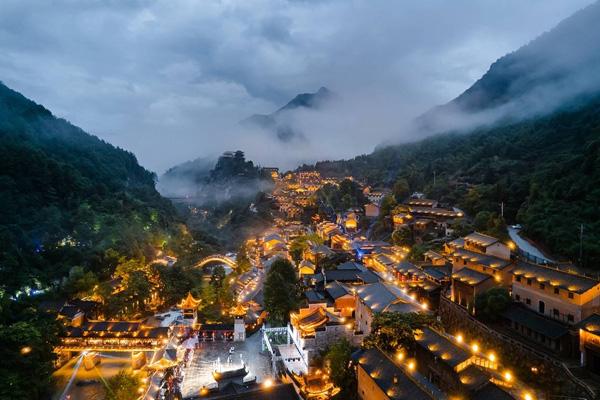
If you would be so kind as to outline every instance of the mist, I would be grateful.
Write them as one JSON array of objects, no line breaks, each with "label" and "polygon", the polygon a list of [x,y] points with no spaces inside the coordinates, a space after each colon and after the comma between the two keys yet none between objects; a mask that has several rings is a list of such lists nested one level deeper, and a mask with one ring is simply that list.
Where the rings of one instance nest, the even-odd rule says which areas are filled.
[{"label": "mist", "polygon": [[[173,166],[199,157],[216,159],[224,150],[241,149],[257,164],[288,169],[305,162],[353,157],[371,151],[383,142],[412,141],[430,132],[414,128],[415,118],[459,95],[481,77],[495,60],[527,43],[582,7],[592,0],[478,1],[410,1],[402,2],[329,0],[320,2],[279,0],[178,2],[176,7],[169,1],[77,4],[66,0],[49,3],[9,0],[0,3],[0,67],[0,80],[50,109],[53,113],[114,144],[133,152],[142,165],[160,174]],[[336,93],[340,99],[318,110],[301,109],[285,116],[303,134],[285,144],[264,130],[243,128],[238,122],[256,113],[270,114],[299,93],[317,90],[324,85]],[[497,104],[494,110],[447,114],[436,129],[471,126],[501,119],[511,107],[523,111],[522,105]],[[540,112],[547,109],[547,90],[562,91],[561,87],[536,89]],[[567,79],[562,85],[575,86]],[[585,76],[581,85],[587,87]]]}]

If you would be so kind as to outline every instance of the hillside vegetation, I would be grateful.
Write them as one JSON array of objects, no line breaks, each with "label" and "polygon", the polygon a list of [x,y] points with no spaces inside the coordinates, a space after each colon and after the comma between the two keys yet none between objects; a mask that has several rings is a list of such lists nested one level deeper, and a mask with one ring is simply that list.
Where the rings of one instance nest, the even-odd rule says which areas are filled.
[{"label": "hillside vegetation", "polygon": [[[352,175],[375,185],[383,184],[391,185],[400,178],[407,179],[411,191],[425,191],[427,195],[461,207],[473,217],[481,212],[500,213],[500,204],[504,202],[504,215],[508,223],[518,222],[523,223],[526,235],[541,242],[558,255],[578,262],[580,225],[584,226],[582,266],[600,269],[600,143],[600,99],[596,98],[586,105],[557,112],[552,115],[494,128],[480,129],[468,134],[445,134],[425,139],[419,142],[382,148],[369,155],[360,156],[348,161],[324,161],[316,164],[317,169],[326,174],[343,176]],[[434,172],[437,180],[434,186]]]}]

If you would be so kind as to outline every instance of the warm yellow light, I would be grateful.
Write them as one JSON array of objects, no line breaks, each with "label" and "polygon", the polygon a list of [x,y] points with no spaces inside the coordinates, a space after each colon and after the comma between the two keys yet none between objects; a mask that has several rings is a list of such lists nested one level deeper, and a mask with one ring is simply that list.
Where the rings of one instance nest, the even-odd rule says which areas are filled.
[{"label": "warm yellow light", "polygon": [[479,345],[477,343],[473,343],[471,346],[472,351],[475,353],[477,353],[479,350]]},{"label": "warm yellow light", "polygon": [[511,382],[513,378],[511,372],[509,371],[505,371],[504,375],[504,379],[508,382]]},{"label": "warm yellow light", "polygon": [[527,400],[533,400],[533,396],[529,393],[525,393],[524,395],[524,399]]},{"label": "warm yellow light", "polygon": [[263,386],[266,388],[269,388],[273,386],[273,380],[269,378],[267,379],[263,382]]},{"label": "warm yellow light", "polygon": [[20,349],[21,354],[24,355],[29,354],[31,351],[32,350],[31,347],[27,346],[26,346]]},{"label": "warm yellow light", "polygon": [[411,372],[412,371],[415,369],[415,363],[414,361],[410,361],[408,364],[408,368]]},{"label": "warm yellow light", "polygon": [[403,353],[402,351],[398,353],[397,356],[396,356],[399,361],[402,361],[403,360],[405,356],[404,351]]},{"label": "warm yellow light", "polygon": [[496,360],[496,357],[494,353],[492,352],[490,352],[488,356],[489,360],[493,362]]},{"label": "warm yellow light", "polygon": [[427,303],[422,303],[421,305],[422,309],[427,310],[428,308],[428,307]]},{"label": "warm yellow light", "polygon": [[458,343],[462,343],[463,342],[463,338],[462,334],[458,334],[456,337],[456,339]]}]

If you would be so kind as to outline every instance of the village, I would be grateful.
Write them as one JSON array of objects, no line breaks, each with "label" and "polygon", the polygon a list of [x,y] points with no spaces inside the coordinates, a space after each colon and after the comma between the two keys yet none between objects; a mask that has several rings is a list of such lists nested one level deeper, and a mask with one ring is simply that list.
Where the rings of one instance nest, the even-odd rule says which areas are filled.
[{"label": "village", "polygon": [[[477,231],[459,232],[457,226],[469,216],[454,206],[414,193],[401,198],[385,218],[395,234],[391,242],[373,239],[370,234],[392,192],[387,188],[372,188],[351,178],[324,178],[316,170],[281,173],[275,168],[264,168],[273,180],[274,226],[257,236],[245,239],[245,251],[252,268],[232,278],[233,307],[222,311],[223,321],[210,321],[198,315],[198,306],[205,300],[183,292],[179,304],[141,321],[97,321],[93,302],[83,299],[62,305],[58,313],[66,332],[56,350],[61,364],[56,376],[66,383],[58,398],[65,399],[84,395],[91,370],[110,372],[127,365],[143,377],[138,398],[235,399],[328,399],[352,389],[360,399],[549,399],[549,386],[559,385],[574,398],[594,398],[600,390],[596,377],[600,374],[600,280],[575,271],[573,267],[540,260],[511,240],[502,240]],[[265,283],[272,267],[284,260],[294,267],[301,302],[284,317],[285,323],[274,323],[265,304]],[[367,201],[362,207],[337,210],[317,203],[319,190],[353,182]],[[340,387],[326,353],[341,342],[352,350],[345,369],[353,388]],[[198,268],[222,265],[228,274],[237,269],[236,254],[216,254],[199,261]],[[161,259],[167,266],[177,262],[172,256]],[[409,234],[411,246],[404,240]]]}]

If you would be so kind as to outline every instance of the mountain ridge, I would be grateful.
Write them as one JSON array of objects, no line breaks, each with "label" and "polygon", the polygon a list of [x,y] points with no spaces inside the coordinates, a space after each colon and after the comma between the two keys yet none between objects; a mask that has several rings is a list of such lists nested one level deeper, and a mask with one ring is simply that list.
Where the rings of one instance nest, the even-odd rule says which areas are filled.
[{"label": "mountain ridge", "polygon": [[301,108],[312,109],[318,109],[335,97],[335,94],[323,86],[313,93],[302,93],[297,95],[286,104],[270,114],[255,114],[239,122],[242,126],[257,127],[272,132],[281,142],[289,142],[295,139],[302,138],[303,134],[294,127],[292,122],[288,121],[285,114]]}]

